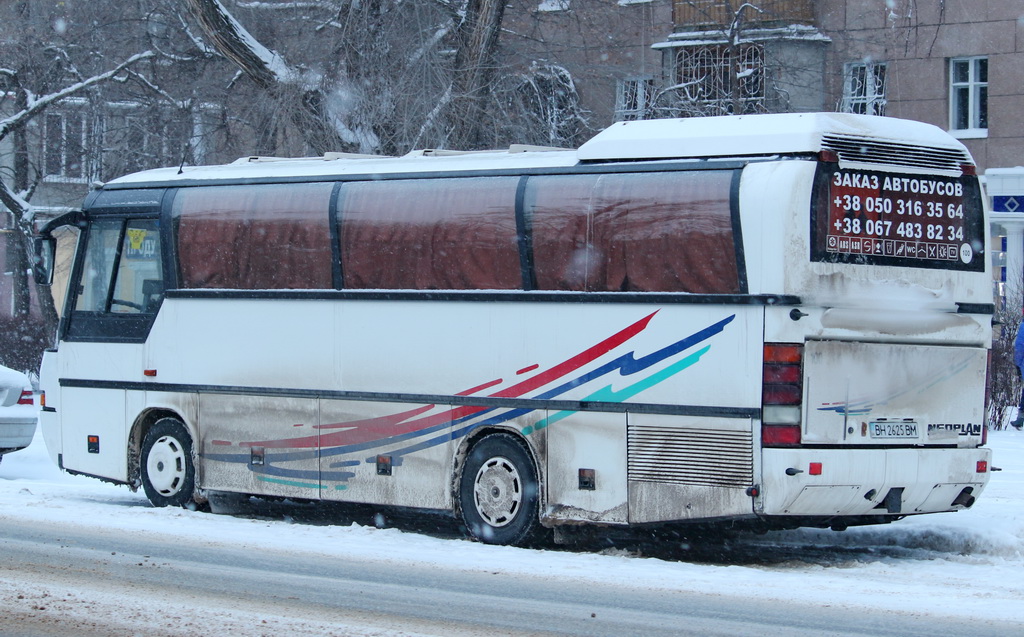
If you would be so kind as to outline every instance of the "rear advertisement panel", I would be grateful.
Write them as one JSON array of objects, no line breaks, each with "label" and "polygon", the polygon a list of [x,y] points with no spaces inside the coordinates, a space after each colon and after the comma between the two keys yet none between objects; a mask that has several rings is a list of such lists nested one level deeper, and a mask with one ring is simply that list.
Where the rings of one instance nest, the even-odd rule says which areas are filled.
[{"label": "rear advertisement panel", "polygon": [[840,168],[835,164],[823,164],[819,169],[812,212],[812,260],[818,261],[975,271],[984,271],[984,233],[982,203],[976,178],[927,175],[905,175]]}]

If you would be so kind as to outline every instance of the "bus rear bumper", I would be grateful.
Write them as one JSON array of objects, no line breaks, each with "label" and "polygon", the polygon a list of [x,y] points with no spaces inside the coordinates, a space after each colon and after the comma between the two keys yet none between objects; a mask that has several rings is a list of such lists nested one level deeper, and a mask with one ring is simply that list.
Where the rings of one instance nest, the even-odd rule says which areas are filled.
[{"label": "bus rear bumper", "polygon": [[984,489],[990,477],[991,450],[983,448],[963,449],[908,448],[900,449],[802,449],[765,449],[762,453],[762,483],[759,496],[755,502],[755,511],[764,516],[897,516],[968,509]]}]

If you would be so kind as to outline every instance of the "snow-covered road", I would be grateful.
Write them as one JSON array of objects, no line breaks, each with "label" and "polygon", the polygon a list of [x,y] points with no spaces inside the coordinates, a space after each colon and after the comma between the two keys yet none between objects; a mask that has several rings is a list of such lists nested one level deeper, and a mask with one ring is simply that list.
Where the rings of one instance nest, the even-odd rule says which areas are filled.
[{"label": "snow-covered road", "polygon": [[[890,617],[894,626],[916,618],[924,629],[946,622],[974,626],[979,634],[1024,634],[1024,433],[1011,430],[990,434],[995,466],[1002,468],[973,509],[959,513],[910,518],[889,526],[853,529],[843,532],[804,530],[745,538],[719,559],[686,561],[643,556],[636,551],[570,552],[487,546],[462,540],[357,524],[335,525],[302,524],[287,516],[237,517],[149,507],[142,495],[86,478],[64,475],[51,465],[39,439],[27,450],[6,456],[0,464],[0,527],[15,536],[36,525],[42,538],[58,529],[77,539],[75,549],[109,545],[109,569],[157,569],[175,564],[171,557],[147,556],[138,543],[252,557],[253,561],[293,559],[305,563],[358,563],[388,575],[407,570],[463,573],[467,580],[496,576],[542,589],[549,586],[660,595],[667,599],[716,598],[739,614],[744,602],[787,608],[813,607],[845,616]],[[66,634],[214,635],[223,634],[452,634],[474,630],[423,619],[411,624],[371,618],[356,611],[320,620],[265,606],[260,614],[244,596],[201,594],[181,582],[181,593],[171,598],[147,581],[127,590],[112,590],[96,572],[94,578],[65,552],[65,567],[31,570],[24,566],[0,571],[0,615],[19,622],[24,630],[8,633],[9,624],[0,625],[0,633],[25,635]],[[7,552],[31,553],[25,538],[5,542]],[[175,570],[170,577],[207,579],[223,564],[187,577]],[[698,628],[675,626],[681,633]]]}]

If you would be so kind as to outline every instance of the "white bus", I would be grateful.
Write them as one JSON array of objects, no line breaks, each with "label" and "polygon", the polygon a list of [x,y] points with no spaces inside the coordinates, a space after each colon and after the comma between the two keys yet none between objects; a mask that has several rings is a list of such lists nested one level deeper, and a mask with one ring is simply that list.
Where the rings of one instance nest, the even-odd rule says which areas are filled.
[{"label": "white bus", "polygon": [[520,543],[544,529],[584,525],[622,528],[705,523],[782,528],[811,526],[841,528],[969,507],[988,482],[990,453],[985,444],[985,380],[993,307],[986,218],[973,162],[963,145],[935,127],[915,122],[845,114],[794,114],[617,123],[574,151],[521,147],[485,152],[418,151],[398,158],[335,155],[295,160],[249,157],[228,165],[147,171],[111,181],[89,195],[80,211],[51,223],[39,241],[45,247],[62,224],[81,228],[56,348],[46,353],[41,371],[46,403],[41,421],[50,455],[65,471],[143,488],[153,505],[201,506],[211,494],[229,493],[446,511],[462,517],[470,535],[488,543]]}]

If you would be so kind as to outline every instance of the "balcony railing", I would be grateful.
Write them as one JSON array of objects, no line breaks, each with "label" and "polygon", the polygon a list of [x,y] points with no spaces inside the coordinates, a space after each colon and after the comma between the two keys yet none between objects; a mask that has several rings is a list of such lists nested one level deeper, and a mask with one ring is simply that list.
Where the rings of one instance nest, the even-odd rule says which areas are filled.
[{"label": "balcony railing", "polygon": [[740,17],[742,24],[747,27],[772,27],[793,24],[814,25],[814,3],[810,0],[757,0],[745,2],[741,0],[674,0],[673,19],[675,30],[680,31],[696,29],[725,28],[731,23],[737,10],[746,3],[756,8],[746,7]]}]

